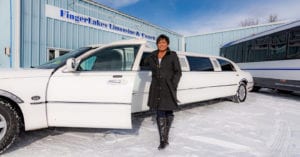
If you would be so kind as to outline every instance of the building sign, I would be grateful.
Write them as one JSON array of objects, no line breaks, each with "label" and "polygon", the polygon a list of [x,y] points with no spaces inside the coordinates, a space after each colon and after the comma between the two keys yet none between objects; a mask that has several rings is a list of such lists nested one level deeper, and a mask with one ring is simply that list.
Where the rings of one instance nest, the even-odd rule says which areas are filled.
[{"label": "building sign", "polygon": [[46,5],[45,12],[46,17],[52,18],[58,20],[69,22],[75,24],[81,25],[98,29],[124,35],[133,37],[138,38],[143,38],[149,41],[154,42],[155,42],[155,36],[147,34],[146,33],[131,29],[122,26],[116,25],[112,23],[94,18],[89,16],[80,14],[72,11],[57,7],[50,5]]}]

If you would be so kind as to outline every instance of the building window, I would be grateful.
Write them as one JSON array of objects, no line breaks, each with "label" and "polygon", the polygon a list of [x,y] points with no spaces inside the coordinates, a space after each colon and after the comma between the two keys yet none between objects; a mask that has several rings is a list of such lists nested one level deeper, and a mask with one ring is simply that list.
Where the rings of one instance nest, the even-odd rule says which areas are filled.
[{"label": "building window", "polygon": [[50,48],[48,48],[48,61],[50,61],[67,53],[71,51],[70,50],[64,49]]}]

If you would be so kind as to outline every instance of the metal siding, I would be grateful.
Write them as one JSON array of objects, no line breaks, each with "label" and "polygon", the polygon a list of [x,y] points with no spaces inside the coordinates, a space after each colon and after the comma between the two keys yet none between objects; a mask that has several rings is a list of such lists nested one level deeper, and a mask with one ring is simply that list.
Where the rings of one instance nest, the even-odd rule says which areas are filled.
[{"label": "metal siding", "polygon": [[[83,36],[84,34],[84,45],[88,45],[90,42],[90,38],[89,33],[90,27],[86,27],[82,28],[84,29]],[[88,9],[90,4],[87,4],[87,8],[82,8],[82,14],[90,16],[89,11]]]},{"label": "metal siding", "polygon": [[59,36],[60,41],[59,43],[56,47],[62,48],[66,48],[67,47],[66,45],[66,41],[67,31],[66,26],[67,22],[63,22],[59,21],[58,24],[59,22],[59,33],[60,31]]},{"label": "metal siding", "polygon": [[[73,49],[87,45],[94,44],[105,44],[117,40],[133,38],[131,37],[117,34],[96,29],[51,19],[45,17],[45,4],[48,4],[74,11],[83,14],[107,21],[113,22],[116,24],[150,34],[157,36],[163,33],[169,36],[171,41],[170,46],[171,50],[181,50],[182,48],[181,41],[182,43],[182,36],[173,33],[160,28],[154,27],[116,13],[110,11],[106,9],[78,0],[68,0],[64,1],[58,0],[42,0],[38,2],[31,0],[23,0],[22,5],[21,50],[21,66],[24,67],[41,64],[46,61],[47,57],[46,48],[54,48]],[[249,28],[244,30],[235,30],[210,34],[202,35],[191,37],[185,37],[187,51],[205,53],[218,55],[220,46],[231,41],[256,33],[272,28],[277,25],[271,25],[269,26],[265,26]],[[155,48],[156,47],[155,42],[151,42],[148,44]]]},{"label": "metal siding", "polygon": [[39,40],[40,42],[39,47],[40,45],[39,49],[39,53],[40,55],[39,62],[40,64],[45,63],[47,59],[46,42],[47,33],[46,29],[46,25],[47,21],[45,17],[45,1],[41,0],[43,1],[40,1],[40,29]]},{"label": "metal siding", "polygon": [[53,42],[54,44],[54,32],[53,34],[54,30],[54,19],[51,19],[47,18],[47,44],[45,44],[49,47],[54,47]]},{"label": "metal siding", "polygon": [[79,32],[79,26],[77,25],[71,24],[73,28],[72,35],[69,37],[72,38],[72,44],[73,42],[72,47],[72,48],[75,47],[79,47],[79,35],[78,30]]},{"label": "metal siding", "polygon": [[31,36],[31,64],[32,66],[36,66],[39,65],[39,55],[40,57],[39,48],[39,44],[40,46],[39,39],[40,27],[39,14],[40,16],[39,9],[39,2],[41,1],[32,1],[31,15],[31,19],[32,19],[30,24],[31,26]]},{"label": "metal siding", "polygon": [[54,0],[54,5],[57,6],[62,7],[60,4],[61,0]]},{"label": "metal siding", "polygon": [[[52,19],[45,17],[45,5],[47,4],[67,9],[76,12],[103,20],[113,22],[118,25],[150,34],[156,36],[163,33],[169,36],[171,40],[171,49],[176,50],[181,49],[182,36],[177,34],[172,33],[164,29],[151,26],[137,20],[123,16],[123,15],[112,12],[99,6],[93,5],[80,0],[42,0],[38,1],[32,0],[21,0],[21,51],[20,53],[21,57],[21,67],[25,67],[36,66],[47,61],[48,56],[47,52],[47,48],[76,49],[76,48],[92,44],[104,44],[123,39],[131,39],[132,37],[122,35],[101,30]],[[155,48],[156,46],[154,41],[149,44]]]},{"label": "metal siding", "polygon": [[68,49],[72,49],[72,45],[73,43],[72,38],[74,35],[73,33],[72,35],[73,29],[73,25],[69,23],[66,23],[66,27],[65,34],[66,32],[65,41],[66,39],[65,44],[65,48]]},{"label": "metal siding", "polygon": [[[1,25],[0,34],[0,68],[6,68],[10,67],[10,58],[4,54],[4,51],[5,47],[9,47],[10,45],[10,1],[5,1],[1,0],[0,3],[0,27]],[[12,48],[11,49],[12,51]]]},{"label": "metal siding", "polygon": [[32,0],[24,0],[22,4],[23,4],[24,7],[23,12],[24,10],[24,14],[22,14],[24,20],[23,24],[23,28],[24,28],[22,32],[23,36],[23,41],[21,42],[23,46],[23,48],[20,52],[24,54],[22,59],[21,66],[27,67],[31,66],[31,61],[32,63],[31,56],[32,56],[31,52],[32,52],[31,46],[32,30],[31,22],[32,20],[31,16],[32,8],[31,9],[32,4]]},{"label": "metal siding", "polygon": [[54,33],[53,38],[54,36],[53,40],[55,42],[51,45],[53,45],[53,47],[55,47],[59,48],[60,46],[61,41],[60,34],[61,34],[60,31],[61,33],[60,26],[61,22],[57,20],[52,21],[54,22],[54,28],[53,35]]},{"label": "metal siding", "polygon": [[238,39],[254,34],[273,28],[279,25],[277,24],[270,24],[272,25],[254,27],[242,29],[219,32],[208,34],[199,35],[195,36],[185,37],[186,47],[186,51],[191,52],[201,53],[204,54],[219,55],[220,46],[221,47],[225,44]]},{"label": "metal siding", "polygon": [[44,62],[45,52],[46,42],[45,37],[46,39],[46,35],[45,26],[46,22],[44,16],[44,5],[45,5],[44,1],[39,1],[25,0],[21,2],[21,9],[22,13],[21,16],[22,20],[21,25],[21,51],[20,49],[21,55],[21,67],[27,67],[39,65],[42,62]]}]

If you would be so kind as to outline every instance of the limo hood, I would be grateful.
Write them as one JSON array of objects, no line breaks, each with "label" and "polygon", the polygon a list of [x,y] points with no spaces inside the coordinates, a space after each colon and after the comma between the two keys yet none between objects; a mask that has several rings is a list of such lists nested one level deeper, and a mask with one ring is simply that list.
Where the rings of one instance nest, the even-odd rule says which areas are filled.
[{"label": "limo hood", "polygon": [[0,72],[0,79],[10,79],[23,78],[27,78],[44,77],[48,77],[50,76],[53,69],[1,69]]}]

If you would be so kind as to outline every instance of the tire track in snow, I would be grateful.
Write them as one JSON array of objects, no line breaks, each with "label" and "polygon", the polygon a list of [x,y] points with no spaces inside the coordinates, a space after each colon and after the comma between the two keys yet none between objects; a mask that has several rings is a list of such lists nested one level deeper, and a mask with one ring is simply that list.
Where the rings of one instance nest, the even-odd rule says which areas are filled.
[{"label": "tire track in snow", "polygon": [[218,146],[227,148],[241,151],[250,151],[251,149],[250,147],[243,145],[231,142],[218,139],[208,137],[200,136],[190,136],[192,137],[187,137],[191,140],[197,141],[213,145],[217,145]]},{"label": "tire track in snow", "polygon": [[287,123],[288,122],[282,121],[276,121],[275,130],[276,131],[272,138],[272,140],[270,144],[270,149],[272,156],[283,157],[289,157],[290,154],[289,153],[291,133],[290,128]]}]

